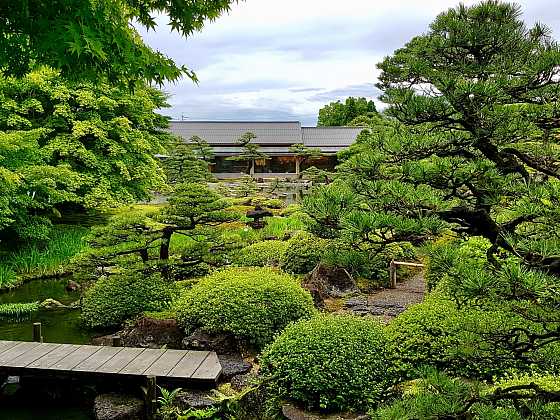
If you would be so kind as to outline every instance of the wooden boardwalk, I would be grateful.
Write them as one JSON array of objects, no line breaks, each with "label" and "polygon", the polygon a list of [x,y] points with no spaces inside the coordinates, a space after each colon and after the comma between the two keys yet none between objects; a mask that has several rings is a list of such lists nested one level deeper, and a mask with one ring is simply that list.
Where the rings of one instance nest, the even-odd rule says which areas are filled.
[{"label": "wooden boardwalk", "polygon": [[12,374],[25,373],[50,373],[107,375],[155,377],[162,379],[178,380],[182,382],[215,384],[222,372],[222,367],[215,352],[201,351],[153,349],[46,343],[33,342],[0,341],[0,371],[5,371]]}]

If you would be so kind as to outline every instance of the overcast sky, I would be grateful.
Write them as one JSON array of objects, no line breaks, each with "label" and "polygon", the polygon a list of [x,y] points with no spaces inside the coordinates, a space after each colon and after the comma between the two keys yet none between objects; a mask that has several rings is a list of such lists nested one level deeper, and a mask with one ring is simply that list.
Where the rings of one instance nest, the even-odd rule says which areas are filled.
[{"label": "overcast sky", "polygon": [[[305,125],[315,125],[318,111],[324,104],[351,96],[362,96],[374,99],[381,108],[375,86],[377,74],[376,63],[416,35],[424,32],[437,14],[446,9],[457,5],[458,1],[440,0],[247,0],[233,6],[230,13],[207,25],[202,32],[185,39],[170,31],[162,18],[157,30],[142,34],[145,40],[152,46],[195,71],[199,79],[198,86],[186,78],[177,83],[166,85],[163,89],[172,95],[170,99],[171,108],[162,112],[174,119],[205,120],[299,120]],[[524,0],[516,2],[522,6],[526,23],[540,21],[551,27],[556,38],[560,38],[560,0]],[[465,0],[465,4],[473,4],[479,1]]]}]

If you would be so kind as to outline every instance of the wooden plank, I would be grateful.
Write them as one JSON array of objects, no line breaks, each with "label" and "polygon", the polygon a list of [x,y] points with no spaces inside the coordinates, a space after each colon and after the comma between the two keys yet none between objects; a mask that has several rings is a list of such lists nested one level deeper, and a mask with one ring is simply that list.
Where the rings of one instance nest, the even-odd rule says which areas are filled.
[{"label": "wooden plank", "polygon": [[71,370],[76,371],[80,371],[95,372],[98,368],[111,359],[125,348],[119,347],[103,347],[99,350],[86,359],[81,362]]},{"label": "wooden plank", "polygon": [[145,349],[142,353],[122,369],[119,373],[123,374],[138,375],[143,375],[146,370],[164,354],[166,350],[162,349]]},{"label": "wooden plank", "polygon": [[95,372],[104,373],[118,373],[126,366],[133,361],[136,357],[142,353],[146,349],[140,348],[124,348],[124,351],[120,352],[115,356],[99,367]]},{"label": "wooden plank", "polygon": [[56,351],[48,353],[42,357],[29,364],[26,368],[42,369],[46,369],[71,353],[77,350],[81,346],[70,344],[61,344],[56,350]]},{"label": "wooden plank", "polygon": [[89,357],[93,354],[100,350],[103,347],[99,346],[81,345],[73,352],[64,357],[57,362],[48,367],[48,369],[57,370],[62,370],[67,371],[71,370],[81,362]]},{"label": "wooden plank", "polygon": [[5,351],[13,347],[19,343],[20,342],[14,341],[0,341],[0,354]]},{"label": "wooden plank", "polygon": [[420,263],[416,263],[404,262],[394,261],[394,264],[399,265],[405,266],[420,267],[424,267],[425,265]]},{"label": "wooden plank", "polygon": [[166,376],[177,364],[181,360],[185,354],[185,350],[166,350],[164,354],[143,373],[147,376],[151,375],[156,376]]},{"label": "wooden plank", "polygon": [[190,378],[192,374],[196,371],[210,354],[210,352],[206,351],[188,351],[183,357],[177,364],[166,376],[171,377],[175,377]]},{"label": "wooden plank", "polygon": [[40,344],[36,342],[21,342],[16,345],[0,354],[0,366],[4,366],[8,362],[18,357],[26,352],[31,350]]},{"label": "wooden plank", "polygon": [[28,351],[16,358],[11,360],[5,364],[5,366],[14,367],[25,367],[31,363],[52,351],[56,351],[56,348],[60,346],[60,344],[54,343],[48,343],[44,344],[41,344],[32,349],[33,350]]},{"label": "wooden plank", "polygon": [[194,379],[207,380],[216,381],[222,373],[222,367],[217,355],[215,352],[211,352],[208,356],[198,368],[192,375],[191,378]]}]

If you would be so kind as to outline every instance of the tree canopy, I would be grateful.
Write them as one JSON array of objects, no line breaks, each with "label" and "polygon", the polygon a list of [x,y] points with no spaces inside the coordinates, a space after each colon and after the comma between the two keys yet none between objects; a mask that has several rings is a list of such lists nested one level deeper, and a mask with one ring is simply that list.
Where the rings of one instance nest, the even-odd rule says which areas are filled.
[{"label": "tree canopy", "polygon": [[171,137],[166,130],[168,123],[166,118],[153,111],[166,106],[166,98],[160,91],[147,87],[137,89],[133,94],[129,90],[104,84],[98,85],[87,82],[67,82],[54,69],[42,68],[22,78],[5,77],[0,80],[0,229],[10,237],[31,238],[46,238],[50,222],[67,204],[87,208],[112,206],[148,198],[151,191],[165,183],[165,177],[154,155],[163,151]]},{"label": "tree canopy", "polygon": [[0,2],[0,69],[5,75],[24,76],[37,65],[45,64],[61,70],[64,77],[95,80],[100,76],[112,82],[118,81],[133,84],[137,81],[154,82],[158,84],[179,79],[183,74],[196,81],[194,73],[186,67],[177,65],[172,59],[146,45],[141,38],[136,28],[156,29],[156,13],[168,16],[170,28],[185,37],[201,29],[207,20],[213,20],[229,9],[236,0],[198,0],[186,2],[179,0],[114,0],[110,1],[88,0],[22,0]]},{"label": "tree canopy", "polygon": [[318,126],[346,126],[351,125],[355,119],[361,116],[371,117],[376,115],[377,111],[374,102],[363,97],[358,98],[350,97],[343,102],[340,101],[332,102],[319,110],[318,122]]}]

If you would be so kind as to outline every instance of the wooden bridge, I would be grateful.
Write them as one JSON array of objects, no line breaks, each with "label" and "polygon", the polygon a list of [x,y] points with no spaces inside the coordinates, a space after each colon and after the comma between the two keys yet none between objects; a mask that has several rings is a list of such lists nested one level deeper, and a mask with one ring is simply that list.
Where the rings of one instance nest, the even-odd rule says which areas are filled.
[{"label": "wooden bridge", "polygon": [[0,341],[0,372],[10,375],[37,374],[63,374],[67,375],[90,374],[98,376],[148,377],[162,379],[189,385],[215,385],[222,372],[222,367],[215,352],[201,351],[157,349],[63,344],[34,342]]}]

